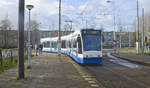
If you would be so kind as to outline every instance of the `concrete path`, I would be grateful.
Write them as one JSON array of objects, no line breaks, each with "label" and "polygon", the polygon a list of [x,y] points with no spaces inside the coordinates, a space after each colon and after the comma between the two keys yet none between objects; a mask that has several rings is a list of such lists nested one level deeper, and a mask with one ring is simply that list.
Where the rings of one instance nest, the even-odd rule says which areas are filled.
[{"label": "concrete path", "polygon": [[113,56],[127,60],[135,63],[141,64],[146,66],[150,66],[150,56],[146,55],[139,55],[131,53],[122,53],[118,54],[112,54]]},{"label": "concrete path", "polygon": [[93,88],[81,75],[74,66],[71,59],[67,56],[63,55],[60,57],[56,56],[58,55],[56,54],[45,53],[45,54],[36,57],[36,56],[32,58],[32,69],[25,69],[25,73],[26,77],[24,80],[16,80],[17,72],[17,67],[11,69],[4,72],[5,73],[0,74],[0,88]]}]

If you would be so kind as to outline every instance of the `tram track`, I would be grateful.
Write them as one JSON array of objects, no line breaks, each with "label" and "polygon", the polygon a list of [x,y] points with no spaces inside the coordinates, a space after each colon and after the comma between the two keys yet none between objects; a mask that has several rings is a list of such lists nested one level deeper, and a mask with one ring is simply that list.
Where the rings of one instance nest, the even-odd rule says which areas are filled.
[{"label": "tram track", "polygon": [[107,88],[114,88],[110,86],[105,80],[101,80],[101,77],[100,79],[96,77],[98,76],[89,68],[87,67],[89,66],[85,66],[84,69],[86,69],[86,71],[90,73],[92,76],[96,78],[96,80],[102,84],[104,85],[102,86],[105,86]]},{"label": "tram track", "polygon": [[93,76],[101,83],[107,88],[150,88],[150,85],[146,84],[143,82],[137,79],[135,78],[137,77],[132,77],[126,73],[123,73],[125,72],[121,69],[129,70],[129,74],[134,74],[134,69],[133,72],[131,71],[132,69],[125,67],[115,63],[109,61],[110,58],[108,57],[104,57],[103,65],[102,66],[98,65],[86,65],[82,67]]}]

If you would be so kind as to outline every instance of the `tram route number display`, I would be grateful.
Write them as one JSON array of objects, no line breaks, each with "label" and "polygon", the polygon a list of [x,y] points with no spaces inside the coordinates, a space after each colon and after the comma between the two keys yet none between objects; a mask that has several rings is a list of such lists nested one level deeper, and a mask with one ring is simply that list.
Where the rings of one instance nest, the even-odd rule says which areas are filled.
[{"label": "tram route number display", "polygon": [[92,31],[94,30],[90,31],[84,30],[83,33],[85,36],[86,34],[95,35],[100,34],[100,31],[95,31],[97,30]]}]

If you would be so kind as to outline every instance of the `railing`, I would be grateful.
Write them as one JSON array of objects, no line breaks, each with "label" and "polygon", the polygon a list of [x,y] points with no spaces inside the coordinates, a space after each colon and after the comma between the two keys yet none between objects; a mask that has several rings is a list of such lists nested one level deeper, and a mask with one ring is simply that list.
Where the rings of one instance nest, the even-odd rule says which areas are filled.
[{"label": "railing", "polygon": [[3,49],[5,50],[1,50],[2,57],[3,59],[6,58],[17,56],[18,56],[18,49]]},{"label": "railing", "polygon": [[2,67],[3,63],[3,60],[8,58],[9,59],[11,60],[9,61],[13,63],[13,58],[16,56],[18,56],[18,49],[2,49],[4,50],[0,50],[0,63]]},{"label": "railing", "polygon": [[[16,59],[18,55],[18,49],[16,48],[12,48],[14,49],[4,49],[0,50],[0,64],[2,67],[4,63],[5,64],[4,62],[6,58],[9,62],[13,63],[15,57],[15,59]],[[25,48],[24,54],[27,54],[27,50]]]}]

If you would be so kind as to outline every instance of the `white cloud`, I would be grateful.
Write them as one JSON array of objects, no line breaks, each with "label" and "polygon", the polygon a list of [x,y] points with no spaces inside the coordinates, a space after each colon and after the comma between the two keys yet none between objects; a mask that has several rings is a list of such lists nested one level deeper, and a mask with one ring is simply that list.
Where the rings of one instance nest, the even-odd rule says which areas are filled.
[{"label": "white cloud", "polygon": [[5,0],[1,0],[0,3],[0,12],[1,10],[0,16],[0,20],[2,20],[6,18],[7,16],[11,21],[13,26],[14,25],[15,25],[17,21],[17,6],[15,2]]},{"label": "white cloud", "polygon": [[[118,20],[117,16],[119,16],[123,22],[124,23],[131,24],[136,15],[136,0],[111,0],[114,2],[112,3],[106,3],[106,0],[84,0],[84,3],[79,3],[79,2],[78,0],[72,1],[72,4],[69,3],[69,0],[64,0],[62,3],[62,22],[63,26],[65,23],[64,21],[68,19],[72,19],[74,22],[75,27],[81,27],[86,24],[85,23],[85,20],[87,20],[89,24],[87,25],[89,25],[93,22],[94,22],[98,25],[108,25],[113,26],[113,4],[115,5],[116,15],[116,20]],[[49,26],[53,24],[56,26],[56,30],[58,27],[58,4],[59,6],[58,0],[24,0],[26,1],[26,5],[28,4],[32,4],[34,5],[34,9],[32,11],[31,16],[32,14],[32,19],[36,19],[39,23],[43,23],[40,26],[49,28]],[[18,11],[18,0],[1,0],[0,3],[0,12],[1,10],[0,16],[0,20],[5,19],[7,12],[9,16],[9,18],[16,27],[17,27]],[[140,8],[143,7],[145,8],[146,12],[150,11],[149,5],[150,1],[150,0],[139,0],[140,6]],[[25,13],[26,23],[27,21],[28,16],[28,12],[27,8]],[[84,13],[83,17],[85,17],[83,21],[82,23],[82,17],[81,13],[83,12]],[[100,19],[93,19],[93,17],[98,18],[102,18]],[[74,5],[74,3],[78,3],[79,4],[75,5]],[[105,17],[104,14],[107,14]]]},{"label": "white cloud", "polygon": [[145,8],[146,13],[147,12],[150,12],[150,5],[149,7],[150,3],[150,0],[139,0],[139,3],[141,8]]},{"label": "white cloud", "polygon": [[[59,6],[58,0],[26,0],[25,5],[30,4],[34,5],[34,9],[31,12],[31,14],[32,18],[30,19],[35,19],[40,23],[42,23],[43,27],[47,26],[48,27],[47,25],[49,25],[54,22],[56,22],[55,24],[59,23],[58,22],[58,4]],[[13,0],[1,0],[0,5],[0,11],[3,13],[0,13],[0,20],[5,19],[5,18],[7,14],[9,15],[9,19],[10,19],[13,25],[17,27],[18,12],[18,4],[17,0],[11,1]],[[76,12],[73,10],[75,10],[73,6],[68,5],[64,3],[62,3],[62,13],[65,13],[70,11],[72,12]],[[26,18],[25,20],[27,23],[28,19],[28,11],[29,10],[25,9],[26,13],[25,11],[25,18]]]},{"label": "white cloud", "polygon": [[33,6],[34,4],[33,14],[34,12],[37,13],[44,15],[49,15],[58,14],[58,2],[57,1],[49,0],[50,2],[49,3],[45,0],[26,0],[26,4],[31,4],[31,2]]},{"label": "white cloud", "polygon": [[8,2],[5,0],[1,0],[0,3],[0,7],[2,7],[10,5],[14,5],[14,3],[12,2]]}]

